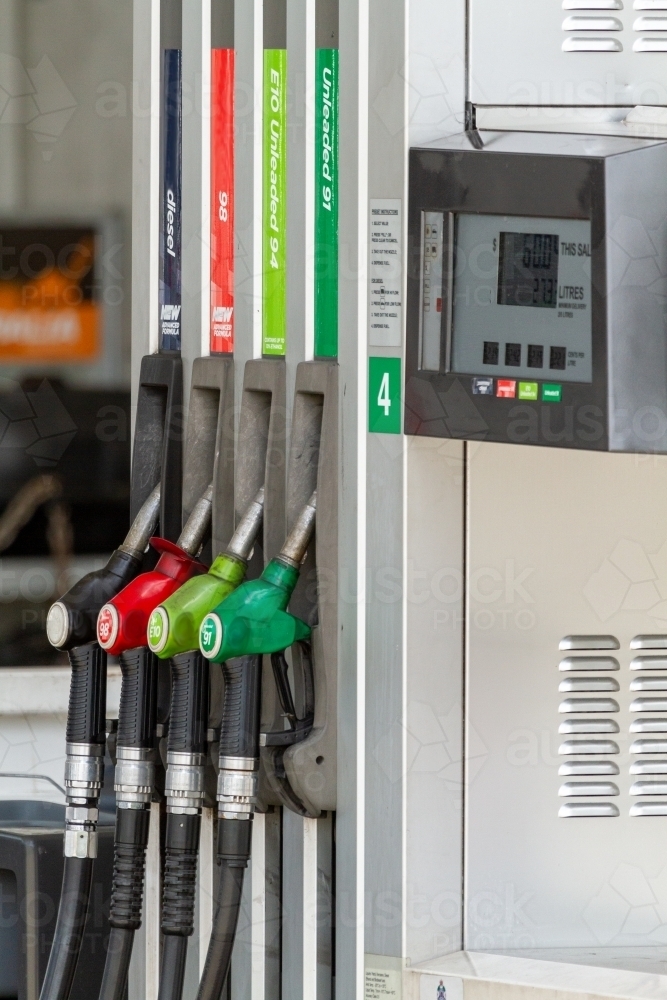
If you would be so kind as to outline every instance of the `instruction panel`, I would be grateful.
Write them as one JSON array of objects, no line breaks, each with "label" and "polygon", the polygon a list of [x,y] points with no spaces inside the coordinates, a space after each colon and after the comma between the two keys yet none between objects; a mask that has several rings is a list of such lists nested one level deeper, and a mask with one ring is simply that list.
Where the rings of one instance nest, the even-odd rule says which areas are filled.
[{"label": "instruction panel", "polygon": [[402,217],[401,199],[370,199],[369,264],[369,346],[399,347],[402,342]]}]

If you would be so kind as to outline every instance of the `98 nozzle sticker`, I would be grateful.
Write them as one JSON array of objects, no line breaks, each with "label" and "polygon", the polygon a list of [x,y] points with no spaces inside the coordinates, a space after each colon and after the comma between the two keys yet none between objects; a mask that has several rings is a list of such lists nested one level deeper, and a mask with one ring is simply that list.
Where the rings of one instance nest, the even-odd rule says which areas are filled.
[{"label": "98 nozzle sticker", "polygon": [[118,613],[115,607],[111,604],[105,604],[99,612],[97,623],[97,637],[100,645],[104,650],[114,644],[118,631]]}]

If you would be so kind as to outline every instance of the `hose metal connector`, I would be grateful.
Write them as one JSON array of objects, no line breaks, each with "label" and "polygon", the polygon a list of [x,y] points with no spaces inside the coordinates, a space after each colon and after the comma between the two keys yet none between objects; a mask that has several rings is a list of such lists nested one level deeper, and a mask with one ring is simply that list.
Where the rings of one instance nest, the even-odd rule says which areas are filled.
[{"label": "hose metal connector", "polygon": [[78,744],[68,743],[66,749],[65,776],[65,787],[68,799],[73,799],[79,802],[83,800],[98,799],[102,788],[104,764],[103,757],[103,747],[96,744]]},{"label": "hose metal connector", "polygon": [[209,484],[208,488],[195,505],[177,541],[178,546],[191,556],[196,556],[200,548],[211,519],[213,492],[213,484]]},{"label": "hose metal connector", "polygon": [[182,752],[168,751],[167,756],[167,769],[165,785],[165,792],[168,812],[183,814],[196,814],[202,809],[204,800],[204,767],[205,759],[203,754]]},{"label": "hose metal connector", "polygon": [[114,785],[117,807],[123,809],[140,809],[150,804],[155,783],[155,765],[152,758],[155,752],[151,749],[117,746],[117,760],[114,776]]},{"label": "hose metal connector", "polygon": [[249,819],[255,811],[257,795],[259,760],[252,758],[244,758],[220,755],[217,788],[218,815],[222,819],[230,819],[243,820]]},{"label": "hose metal connector", "polygon": [[239,522],[226,550],[227,554],[248,561],[253,548],[263,519],[265,490],[261,487]]},{"label": "hose metal connector", "polygon": [[291,564],[296,568],[300,568],[306,553],[315,525],[317,491],[314,491],[306,504],[300,512],[282,548],[278,558]]},{"label": "hose metal connector", "polygon": [[98,845],[97,823],[99,815],[97,808],[93,807],[67,805],[66,810],[65,822],[64,857],[83,858],[96,858]]},{"label": "hose metal connector", "polygon": [[149,495],[137,514],[124,541],[118,550],[137,558],[141,557],[146,550],[149,540],[154,533],[159,518],[161,489],[159,482]]}]

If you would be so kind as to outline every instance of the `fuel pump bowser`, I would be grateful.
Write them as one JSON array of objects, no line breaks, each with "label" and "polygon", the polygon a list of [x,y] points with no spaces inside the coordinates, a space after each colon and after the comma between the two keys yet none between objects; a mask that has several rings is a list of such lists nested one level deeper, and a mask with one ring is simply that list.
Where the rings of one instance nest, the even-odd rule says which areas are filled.
[{"label": "fuel pump bowser", "polygon": [[[419,966],[434,973],[506,977],[527,983],[518,965],[500,965],[498,956],[568,962],[568,989],[576,989],[576,966],[589,964],[647,973],[663,970],[667,895],[664,843],[667,817],[667,621],[665,577],[667,472],[667,377],[666,279],[667,143],[624,136],[478,130],[461,134],[410,150],[405,407],[406,434],[465,441],[464,522],[467,602],[462,684],[465,772],[463,788],[451,792],[461,808],[464,865],[462,939],[469,958],[453,953]],[[593,992],[620,991],[598,970],[584,981]]]}]

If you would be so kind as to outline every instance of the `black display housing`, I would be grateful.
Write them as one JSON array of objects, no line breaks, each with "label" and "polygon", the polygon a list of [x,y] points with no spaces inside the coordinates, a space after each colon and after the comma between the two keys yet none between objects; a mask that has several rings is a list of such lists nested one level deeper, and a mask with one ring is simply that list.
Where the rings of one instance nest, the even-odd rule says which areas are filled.
[{"label": "black display housing", "polygon": [[[409,185],[405,433],[421,435],[609,451],[667,453],[667,142],[617,137],[531,133],[480,132],[453,136],[410,152]],[[558,402],[473,394],[471,377],[446,370],[452,347],[443,309],[440,372],[420,369],[420,275],[422,244],[422,212],[473,213],[591,221],[592,347],[592,383],[562,381],[562,396]],[[537,382],[558,382],[557,371],[534,376]]]}]

